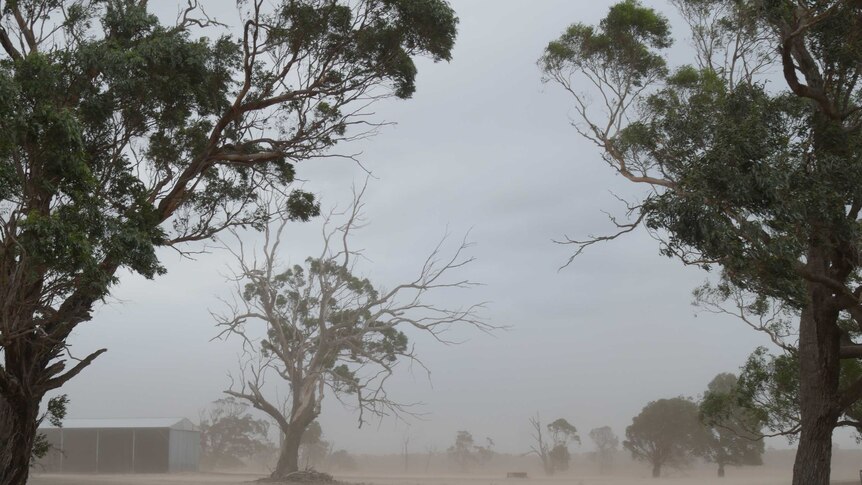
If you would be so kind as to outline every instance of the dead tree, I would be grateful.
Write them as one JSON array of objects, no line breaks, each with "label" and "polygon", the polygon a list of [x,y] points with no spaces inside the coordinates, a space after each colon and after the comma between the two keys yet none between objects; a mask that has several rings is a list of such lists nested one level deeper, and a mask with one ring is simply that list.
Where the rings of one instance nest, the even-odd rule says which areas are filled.
[{"label": "dead tree", "polygon": [[551,449],[545,441],[543,436],[541,420],[538,412],[535,417],[531,417],[529,421],[533,429],[533,438],[537,444],[531,447],[531,452],[539,456],[542,462],[543,469],[546,475],[554,475],[554,468],[551,459]]},{"label": "dead tree", "polygon": [[[442,242],[431,252],[414,279],[385,290],[357,273],[356,263],[362,259],[361,252],[350,247],[353,232],[363,226],[361,211],[364,188],[356,194],[349,210],[342,214],[330,213],[325,221],[320,254],[307,259],[304,265],[284,266],[279,257],[283,235],[289,220],[284,218],[265,228],[263,248],[249,253],[240,238],[233,252],[239,265],[236,272],[237,298],[228,304],[228,311],[214,317],[222,329],[221,336],[235,335],[244,340],[247,356],[241,379],[236,379],[227,394],[247,401],[273,418],[283,433],[280,457],[272,476],[278,478],[297,470],[298,447],[305,428],[319,415],[324,396],[331,393],[344,404],[350,398],[358,411],[360,427],[370,416],[411,414],[411,405],[399,402],[389,396],[385,385],[400,361],[406,360],[420,364],[404,330],[426,332],[441,342],[450,343],[442,334],[453,325],[468,325],[488,332],[492,327],[477,315],[481,304],[456,309],[442,308],[426,301],[428,293],[439,289],[468,288],[475,284],[465,279],[449,279],[449,274],[469,264],[474,259],[463,254],[469,245],[465,240],[448,258],[442,256]],[[264,382],[269,376],[287,382],[290,394],[285,410],[277,406],[265,395]],[[344,222],[336,226],[335,220],[342,217]]]}]

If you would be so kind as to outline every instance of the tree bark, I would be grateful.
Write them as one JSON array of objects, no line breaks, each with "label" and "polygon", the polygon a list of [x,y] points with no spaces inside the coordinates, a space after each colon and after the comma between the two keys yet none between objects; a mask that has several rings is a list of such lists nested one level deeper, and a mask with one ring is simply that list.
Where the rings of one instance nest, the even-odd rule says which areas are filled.
[{"label": "tree bark", "polygon": [[719,463],[718,465],[718,469],[717,473],[718,477],[722,478],[725,477],[725,467],[723,463]]},{"label": "tree bark", "polygon": [[284,435],[281,445],[279,458],[275,470],[271,473],[271,478],[276,479],[285,478],[288,474],[299,471],[299,451],[302,437],[306,429],[317,416],[317,412],[314,406],[305,406],[305,411],[298,415],[295,415],[287,427],[282,429]]},{"label": "tree bark", "polygon": [[[808,283],[809,303],[800,316],[799,355],[800,388],[799,392],[801,421],[801,429],[793,473],[792,485],[830,485],[832,434],[840,414],[838,391],[840,364],[840,336],[837,325],[838,312],[833,309],[831,293],[819,285]],[[809,258],[809,264],[818,264],[816,256]]]},{"label": "tree bark", "polygon": [[289,474],[299,470],[299,451],[301,439],[304,429],[297,431],[290,431],[286,432],[281,444],[279,459],[275,469],[271,475],[271,478],[282,478]]},{"label": "tree bark", "polygon": [[661,475],[661,464],[659,463],[654,463],[653,466],[652,473],[652,477],[655,478],[659,478]]},{"label": "tree bark", "polygon": [[31,402],[19,400],[11,400],[4,396],[0,396],[0,485],[26,485],[30,468],[31,453],[37,430],[38,408],[38,399],[35,405]]}]

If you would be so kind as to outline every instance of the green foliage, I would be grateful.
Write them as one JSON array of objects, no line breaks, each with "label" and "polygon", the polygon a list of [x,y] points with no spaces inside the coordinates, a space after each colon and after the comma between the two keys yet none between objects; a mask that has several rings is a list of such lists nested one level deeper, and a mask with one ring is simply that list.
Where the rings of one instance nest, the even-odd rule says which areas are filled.
[{"label": "green foliage", "polygon": [[700,404],[700,414],[701,420],[707,428],[705,443],[702,454],[706,460],[718,464],[722,471],[725,465],[741,466],[746,465],[763,465],[762,457],[764,446],[761,431],[763,424],[763,410],[751,409],[751,401],[745,396],[740,395],[737,379],[733,374],[725,373],[716,376],[710,383]]},{"label": "green foliage", "polygon": [[571,456],[567,446],[562,444],[556,444],[549,452],[549,460],[551,465],[555,471],[568,471],[570,464]]},{"label": "green foliage", "polygon": [[300,460],[303,464],[303,468],[313,468],[323,463],[326,458],[330,448],[330,443],[323,439],[323,433],[321,425],[316,419],[306,428],[302,435],[300,442]]},{"label": "green foliage", "polygon": [[[445,0],[280,0],[272,2],[237,1],[239,32],[227,32],[204,16],[194,1],[174,25],[163,25],[144,0],[9,0],[0,7],[0,287],[2,291],[0,387],[17,395],[4,396],[29,414],[46,393],[77,375],[105,350],[101,349],[70,365],[65,341],[77,325],[90,319],[94,304],[105,297],[124,271],[150,278],[165,272],[158,249],[209,240],[227,228],[262,228],[272,216],[258,197],[268,191],[291,194],[279,212],[294,220],[307,220],[320,212],[313,195],[293,188],[296,163],[329,154],[342,140],[367,134],[355,131],[375,124],[365,109],[370,98],[409,98],[415,90],[417,56],[449,61],[458,20]],[[391,333],[376,343],[382,355],[407,345],[401,336]],[[0,429],[0,440],[11,438]]]},{"label": "green foliage", "polygon": [[264,420],[255,418],[248,412],[249,406],[236,400],[232,396],[214,401],[206,417],[201,419],[200,427],[201,439],[201,466],[206,469],[220,469],[241,467],[250,458],[257,453],[261,453],[271,447],[268,439],[269,423]]},{"label": "green foliage", "polygon": [[457,463],[461,471],[467,471],[475,459],[473,452],[475,445],[474,439],[469,431],[461,430],[457,432],[454,444],[447,449],[448,456]]},{"label": "green foliage", "polygon": [[[458,22],[451,8],[442,0],[363,2],[361,8],[341,2],[305,1],[278,2],[272,14],[261,13],[271,49],[293,49],[306,60],[327,65],[315,94],[278,94],[272,89],[281,78],[258,63],[246,74],[241,40],[229,36],[193,39],[186,25],[163,27],[143,2],[109,0],[88,5],[72,1],[43,3],[46,19],[52,9],[68,8],[64,30],[82,33],[51,50],[0,54],[0,203],[15,209],[2,219],[16,237],[5,238],[0,253],[3,262],[20,261],[33,281],[51,279],[52,301],[60,301],[82,287],[90,300],[105,296],[119,266],[148,277],[164,272],[155,254],[158,246],[208,238],[225,227],[237,225],[259,226],[267,215],[252,208],[261,185],[287,186],[294,181],[294,163],[320,154],[345,135],[348,115],[342,111],[356,91],[391,82],[398,97],[409,97],[415,89],[414,55],[427,55],[435,60],[449,60]],[[319,211],[311,194],[295,190],[286,207],[293,218],[305,220]],[[255,121],[255,129],[282,131],[281,141],[258,141],[244,117],[270,107],[279,110]],[[238,156],[267,154],[260,162],[228,163],[222,155]],[[315,106],[314,112],[302,115],[306,127],[291,121],[306,109],[306,102]],[[6,2],[3,14],[11,16],[19,2]],[[242,84],[247,83],[248,92],[235,100]]]},{"label": "green foliage", "polygon": [[341,449],[333,452],[330,456],[328,462],[329,466],[334,470],[353,471],[358,470],[358,464],[354,456],[345,450]]},{"label": "green foliage", "polygon": [[[855,1],[794,2],[789,0],[673,0],[692,31],[693,54],[683,66],[665,69],[662,56],[667,44],[648,41],[644,18],[617,13],[631,8],[631,1],[617,4],[597,28],[577,24],[545,50],[542,67],[547,78],[561,84],[574,99],[579,133],[602,148],[601,158],[628,180],[649,186],[642,199],[628,203],[630,221],[618,223],[616,234],[573,241],[576,256],[593,243],[615,238],[643,224],[660,240],[662,253],[688,264],[722,271],[718,286],[701,288],[695,296],[709,300],[710,311],[734,315],[765,334],[784,354],[770,357],[762,348],[754,353],[743,370],[734,397],[714,395],[705,405],[719,409],[758,408],[749,417],[780,433],[802,433],[794,483],[828,483],[829,431],[838,426],[860,426],[856,416],[862,396],[859,337],[862,333],[862,260],[858,257],[862,249],[862,80],[860,76],[862,5]],[[631,55],[614,57],[616,49],[600,42],[597,55],[588,41],[606,34],[609,25],[638,33],[622,45]],[[783,83],[775,83],[774,72],[783,76]],[[592,98],[600,101],[600,109],[590,105]],[[754,295],[740,299],[737,293]]]},{"label": "green foliage", "polygon": [[[277,325],[270,325],[266,338],[260,342],[262,355],[295,355],[299,359],[320,362],[325,381],[338,393],[358,395],[363,384],[362,377],[358,373],[362,367],[371,364],[391,365],[408,352],[408,339],[406,334],[389,324],[374,319],[374,306],[380,294],[368,279],[356,276],[347,268],[331,259],[307,258],[305,266],[294,265],[266,280],[252,280],[245,286],[243,296],[250,305],[265,305],[270,299],[274,299],[273,311],[284,316]],[[329,329],[326,334],[321,334],[321,324]],[[338,295],[331,294],[337,288]]]},{"label": "green foliage", "polygon": [[593,457],[599,464],[601,472],[605,472],[609,468],[613,461],[613,457],[619,445],[619,439],[608,425],[603,427],[595,428],[590,431],[589,435],[596,447],[596,451]]},{"label": "green foliage", "polygon": [[[45,412],[39,420],[40,425],[46,418],[53,427],[61,428],[63,420],[67,413],[67,408],[69,400],[66,394],[50,398]],[[38,433],[35,438],[31,453],[31,462],[46,456],[54,447],[48,440],[47,436],[43,433]]]},{"label": "green foliage", "polygon": [[447,449],[447,453],[450,459],[455,462],[461,471],[465,472],[471,469],[474,465],[487,463],[494,455],[493,449],[494,443],[490,438],[486,438],[486,445],[477,445],[470,431],[462,430],[457,432],[454,444]]},{"label": "green foliage", "polygon": [[[801,410],[799,406],[800,380],[798,371],[799,361],[796,353],[773,355],[764,347],[760,347],[751,354],[742,368],[736,393],[737,403],[753,413],[772,433],[785,435],[791,442],[796,439],[800,429]],[[847,391],[862,375],[862,365],[856,360],[842,360],[838,392]],[[855,402],[841,413],[843,418],[847,423],[862,422],[862,404]]]},{"label": "green foliage", "polygon": [[631,424],[626,429],[626,439],[623,443],[624,448],[631,452],[633,459],[650,462],[658,470],[663,466],[679,467],[687,464],[702,449],[704,441],[703,429],[699,419],[697,405],[689,399],[679,398],[663,399],[651,402],[644,407],[640,414],[634,417]]},{"label": "green foliage", "polygon": [[436,61],[450,60],[456,34],[457,19],[449,4],[441,0],[394,0],[363,2],[372,13],[372,17],[357,28],[355,11],[343,3],[314,0],[302,2],[285,2],[270,20],[273,31],[270,37],[297,50],[307,49],[316,51],[331,59],[332,65],[344,65],[344,69],[335,70],[330,73],[328,81],[336,83],[373,72],[391,82],[398,97],[407,98],[414,94],[416,69],[410,55],[424,53]]},{"label": "green foliage", "polygon": [[799,426],[799,406],[798,402],[799,390],[798,359],[791,354],[785,354],[777,356],[771,355],[765,347],[759,347],[749,357],[741,369],[737,390],[741,404],[745,405],[759,414],[758,418],[774,433],[787,433],[791,441]]},{"label": "green foliage", "polygon": [[579,444],[581,443],[576,427],[563,418],[559,418],[546,426],[551,433],[552,439],[555,444],[561,444],[566,445],[573,441]]},{"label": "green foliage", "polygon": [[665,72],[665,62],[662,57],[651,52],[651,48],[661,49],[671,46],[670,30],[667,19],[652,9],[644,7],[636,0],[626,0],[613,6],[597,28],[580,24],[572,24],[560,38],[549,43],[539,64],[547,72],[566,70],[581,70],[588,66],[601,66],[601,69],[632,76],[636,84]]},{"label": "green foliage", "polygon": [[581,443],[576,427],[563,418],[560,418],[548,424],[547,429],[551,433],[552,445],[548,453],[549,465],[551,470],[556,471],[563,471],[568,470],[571,457],[568,448],[569,443],[574,442]]}]

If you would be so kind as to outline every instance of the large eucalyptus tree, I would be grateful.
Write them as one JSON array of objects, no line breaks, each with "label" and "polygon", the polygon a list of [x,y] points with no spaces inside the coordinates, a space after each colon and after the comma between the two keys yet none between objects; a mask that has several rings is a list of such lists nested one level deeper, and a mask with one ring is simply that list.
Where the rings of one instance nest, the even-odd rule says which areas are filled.
[{"label": "large eucalyptus tree", "polygon": [[325,396],[330,395],[356,409],[360,427],[372,416],[411,414],[411,406],[391,396],[387,384],[401,361],[423,366],[408,335],[426,335],[445,343],[445,332],[453,327],[467,325],[487,332],[493,328],[478,315],[481,304],[449,307],[436,304],[430,299],[431,294],[475,286],[469,280],[452,275],[474,259],[465,255],[466,241],[449,255],[444,256],[440,245],[431,252],[413,276],[386,288],[361,275],[363,252],[354,246],[355,231],[364,226],[361,198],[364,188],[345,213],[327,215],[319,253],[306,259],[304,264],[289,265],[282,243],[290,217],[273,222],[264,229],[264,244],[258,248],[247,246],[238,236],[232,250],[236,258],[236,294],[223,311],[214,314],[221,336],[240,337],[245,344],[241,370],[226,393],[251,404],[271,417],[281,430],[280,456],[270,477],[283,480],[299,469],[299,454],[304,435],[321,413]]},{"label": "large eucalyptus tree", "polygon": [[862,358],[857,336],[862,332],[860,212],[862,201],[862,3],[849,0],[672,0],[691,28],[691,63],[670,69],[662,53],[672,44],[668,19],[633,0],[616,4],[597,27],[575,24],[548,46],[539,64],[547,77],[573,95],[578,132],[596,144],[604,161],[621,176],[652,189],[630,207],[631,220],[618,223],[618,230],[607,236],[585,240],[569,240],[578,253],[591,244],[627,233],[642,223],[662,239],[662,251],[688,264],[720,268],[726,283],[787,308],[798,315],[798,343],[795,357],[798,364],[799,445],[794,472],[794,485],[825,485],[829,483],[832,429],[840,425],[860,426],[846,414],[862,397],[862,378],[841,379],[842,363]]},{"label": "large eucalyptus tree", "polygon": [[[331,148],[342,140],[365,135],[374,125],[366,106],[381,97],[410,98],[416,75],[414,55],[447,61],[454,43],[457,19],[445,0],[241,0],[236,2],[240,28],[237,34],[208,17],[194,0],[179,4],[176,24],[163,25],[145,0],[0,0],[0,359],[0,485],[25,484],[41,398],[88,367],[106,349],[72,360],[65,341],[78,325],[89,320],[95,304],[108,294],[121,269],[152,277],[164,272],[156,249],[207,239],[227,227],[264,224],[266,217],[254,201],[262,190],[289,191],[296,162],[333,154]],[[286,208],[293,218],[306,219],[317,211],[312,196],[294,190]]]}]

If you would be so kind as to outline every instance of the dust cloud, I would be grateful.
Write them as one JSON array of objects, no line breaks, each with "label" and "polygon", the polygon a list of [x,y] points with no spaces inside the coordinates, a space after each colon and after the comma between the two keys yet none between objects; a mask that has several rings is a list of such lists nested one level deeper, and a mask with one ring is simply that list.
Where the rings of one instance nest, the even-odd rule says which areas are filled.
[{"label": "dust cloud", "polygon": [[[454,464],[446,456],[422,454],[409,455],[408,472],[403,471],[404,457],[400,455],[356,455],[356,471],[331,471],[336,479],[343,482],[379,485],[645,485],[719,485],[776,485],[790,483],[794,450],[770,450],[765,453],[763,466],[728,468],[726,477],[718,478],[713,464],[699,463],[679,469],[670,469],[660,478],[651,478],[649,466],[641,462],[632,461],[626,453],[620,452],[614,455],[614,467],[602,474],[590,453],[572,454],[572,470],[549,477],[543,476],[539,460],[536,456],[498,455],[480,469],[465,473],[457,471]],[[237,485],[254,481],[266,475],[268,470],[245,469],[221,472],[135,475],[84,475],[35,473],[29,482],[35,485]],[[832,476],[834,485],[859,485],[862,452],[855,450],[837,450],[833,458]],[[529,474],[527,479],[506,478],[507,473],[520,471]]]}]

